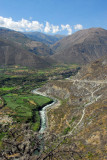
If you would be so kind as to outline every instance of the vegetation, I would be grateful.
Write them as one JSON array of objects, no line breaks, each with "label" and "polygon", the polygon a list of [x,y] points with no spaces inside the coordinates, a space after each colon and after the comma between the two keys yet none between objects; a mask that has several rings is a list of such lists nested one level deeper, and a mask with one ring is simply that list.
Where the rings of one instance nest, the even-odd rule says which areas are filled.
[{"label": "vegetation", "polygon": [[[44,85],[47,81],[57,79],[62,79],[69,75],[75,74],[77,71],[78,66],[76,65],[68,65],[70,66],[64,65],[56,65],[58,66],[54,66],[51,68],[40,70],[30,69],[26,67],[14,66],[12,66],[0,68],[0,95],[1,99],[0,100],[0,105],[4,104],[2,108],[1,106],[1,116],[3,117],[7,116],[4,119],[6,126],[1,125],[5,123],[1,121],[3,120],[0,120],[1,127],[0,128],[0,150],[2,150],[4,146],[10,145],[12,138],[10,135],[10,131],[12,128],[12,131],[15,135],[15,128],[19,128],[23,128],[23,130],[20,129],[18,141],[21,139],[22,142],[25,134],[24,131],[26,127],[24,129],[24,124],[26,126],[27,124],[30,133],[31,129],[33,131],[39,131],[41,123],[39,111],[47,104],[51,103],[53,99],[39,95],[32,94],[32,92],[31,91]],[[11,140],[8,145],[8,140],[7,140],[4,145],[4,137]],[[4,134],[4,130],[5,132],[7,134]]]},{"label": "vegetation", "polygon": [[2,87],[4,88],[0,88],[0,90],[5,91],[9,91],[15,89],[15,87]]},{"label": "vegetation", "polygon": [[68,127],[64,129],[63,134],[65,135],[70,131],[70,127]]},{"label": "vegetation", "polygon": [[9,115],[13,117],[15,121],[20,122],[29,122],[33,124],[34,122],[36,127],[34,127],[34,130],[37,131],[40,127],[40,118],[39,113],[38,111],[42,109],[43,106],[51,102],[52,100],[49,98],[43,96],[30,94],[22,95],[21,95],[10,93],[11,94],[7,94],[3,96],[4,99],[7,107],[8,107],[14,112],[13,115]]},{"label": "vegetation", "polygon": [[2,100],[0,98],[0,106],[2,104]]},{"label": "vegetation", "polygon": [[[41,110],[43,106],[51,102],[52,100],[46,97],[38,95],[35,95],[31,93],[31,90],[35,89],[39,87],[40,87],[47,82],[50,78],[53,79],[56,77],[58,78],[59,76],[63,78],[70,74],[71,76],[73,70],[73,74],[78,71],[75,69],[78,68],[78,65],[72,64],[74,65],[69,65],[63,64],[61,65],[55,65],[51,68],[41,70],[31,69],[30,69],[26,67],[22,67],[18,65],[16,66],[12,66],[4,67],[0,68],[0,95],[4,100],[4,104],[3,111],[4,109],[7,115],[8,112],[8,115],[12,117],[14,121],[22,123],[26,123],[30,122],[33,130],[38,131],[40,127],[40,119],[39,110]],[[0,104],[2,104],[2,100],[0,100]]]}]

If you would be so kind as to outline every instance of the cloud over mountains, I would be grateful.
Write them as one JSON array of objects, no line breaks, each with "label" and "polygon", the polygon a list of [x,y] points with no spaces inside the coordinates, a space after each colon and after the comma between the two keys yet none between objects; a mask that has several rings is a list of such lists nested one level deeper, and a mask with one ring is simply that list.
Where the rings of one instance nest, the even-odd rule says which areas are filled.
[{"label": "cloud over mountains", "polygon": [[[50,24],[49,22],[45,22],[44,24],[39,22],[40,21],[32,21],[31,19],[29,20],[23,19],[23,18],[19,21],[14,21],[11,17],[9,18],[5,18],[1,16],[0,17],[0,27],[4,27],[18,31],[41,31],[47,33],[57,33],[65,30],[66,31],[67,31],[69,36],[70,35],[72,34],[72,26],[71,26],[68,24],[65,25],[61,24],[61,26],[57,25]],[[80,24],[78,24],[74,26],[74,30],[79,30],[83,29],[83,26]]]}]

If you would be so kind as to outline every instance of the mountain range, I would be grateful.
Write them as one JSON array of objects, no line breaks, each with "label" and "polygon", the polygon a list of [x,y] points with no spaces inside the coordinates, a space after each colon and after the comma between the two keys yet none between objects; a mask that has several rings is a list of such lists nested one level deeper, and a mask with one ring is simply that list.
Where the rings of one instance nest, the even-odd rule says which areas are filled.
[{"label": "mountain range", "polygon": [[5,40],[5,41],[0,39],[0,65],[2,66],[7,65],[5,66],[12,65],[18,65],[30,67],[41,68],[48,67],[50,66],[49,62],[48,62],[42,58],[40,57],[39,57],[33,53],[30,52],[24,49],[19,45],[14,44],[16,43],[12,43],[10,42]]},{"label": "mountain range", "polygon": [[101,28],[94,28],[81,30],[71,35],[66,37],[58,35],[52,36],[37,32],[31,33],[26,33],[19,32],[4,28],[0,28],[0,65],[22,65],[30,67],[42,68],[51,66],[54,63],[80,64],[81,65],[89,63],[96,60],[101,57],[106,55],[107,53],[107,30],[105,30]]},{"label": "mountain range", "polygon": [[25,35],[29,38],[35,41],[41,42],[47,45],[51,45],[64,38],[66,36],[62,35],[50,35],[39,32],[24,32]]},{"label": "mountain range", "polygon": [[[1,78],[1,92],[0,101],[4,101],[1,108],[1,121],[5,117],[6,113],[11,119],[11,113],[15,120],[15,114],[21,113],[21,124],[18,118],[10,127],[6,126],[3,120],[3,128],[1,128],[3,135],[5,130],[7,139],[4,137],[2,145],[6,146],[6,151],[3,146],[3,153],[3,158],[5,154],[9,159],[16,157],[20,157],[24,155],[26,160],[26,152],[27,156],[32,155],[30,151],[32,146],[36,147],[31,143],[38,140],[33,139],[38,132],[34,132],[34,136],[28,121],[23,122],[25,116],[23,117],[22,103],[23,101],[28,108],[28,103],[34,109],[35,114],[32,113],[35,125],[38,118],[35,111],[34,106],[38,107],[38,103],[31,100],[26,101],[27,95],[30,97],[29,91],[36,85],[40,94],[49,97],[55,97],[55,103],[45,113],[47,116],[48,123],[46,131],[44,134],[47,139],[42,140],[42,143],[38,142],[40,144],[36,151],[40,149],[42,144],[47,151],[42,153],[44,157],[44,153],[50,156],[50,154],[59,157],[64,160],[71,159],[69,156],[72,154],[75,159],[88,160],[106,160],[107,140],[106,128],[107,112],[107,61],[107,30],[100,28],[85,29],[77,32],[69,36],[64,37],[58,41],[54,40],[50,40],[41,36],[39,40],[29,37],[23,33],[4,28],[0,28],[0,66],[18,65],[38,69],[50,68],[54,63],[57,64],[54,69],[43,71],[35,72],[34,69],[30,71],[26,70],[25,75],[21,72],[19,72],[24,70],[17,70],[17,66],[15,66],[17,75],[12,69],[13,75],[5,80]],[[74,64],[72,67],[78,66],[79,69],[77,75],[67,78],[61,79],[60,76],[61,71],[68,67],[69,64]],[[16,109],[11,109],[11,104],[2,99],[5,95],[9,95],[6,98],[11,102],[9,98],[15,96],[13,103],[16,105],[16,96],[20,96],[21,100],[18,99],[18,105]],[[49,78],[43,86],[43,81],[39,79],[39,75]],[[62,63],[66,63],[65,68],[61,66]],[[10,89],[11,84],[15,89],[11,90]],[[24,127],[21,128],[16,124],[20,124]],[[2,90],[2,88],[9,88],[9,90]],[[39,156],[34,154],[35,150],[33,150],[33,156]],[[19,108],[19,112],[15,112],[17,108]],[[25,107],[25,114],[27,114],[27,110]],[[32,160],[37,158],[31,157]],[[14,133],[15,137],[10,133]],[[28,132],[28,136],[24,135]],[[5,75],[6,78],[9,72]],[[17,155],[19,152],[22,154]],[[16,84],[12,83],[16,81]],[[25,98],[22,98],[25,94]],[[38,100],[42,102],[42,99]],[[28,146],[24,145],[28,143]],[[40,158],[45,160],[46,158]],[[17,129],[20,128],[20,131]],[[9,132],[9,136],[7,136]],[[39,122],[40,124],[40,117]]]},{"label": "mountain range", "polygon": [[0,28],[0,65],[19,65],[31,67],[40,68],[48,67],[50,66],[50,62],[48,62],[42,57],[36,56],[39,55],[37,54],[46,56],[44,55],[50,54],[51,50],[49,47],[44,44],[40,42],[33,41],[28,38],[22,33],[18,32],[8,29],[4,28]]}]

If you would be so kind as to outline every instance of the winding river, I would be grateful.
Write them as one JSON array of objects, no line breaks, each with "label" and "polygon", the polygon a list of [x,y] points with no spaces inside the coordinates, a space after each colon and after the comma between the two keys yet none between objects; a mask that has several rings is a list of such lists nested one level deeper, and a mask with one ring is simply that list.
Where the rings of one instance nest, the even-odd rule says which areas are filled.
[{"label": "winding river", "polygon": [[53,101],[52,103],[45,106],[44,106],[40,112],[41,122],[41,127],[39,131],[40,134],[41,132],[41,134],[45,132],[45,131],[48,126],[47,113],[47,109],[53,106],[57,101],[58,100],[52,97],[50,97],[44,93],[42,93],[37,90],[41,89],[39,88],[32,91],[33,94],[38,94],[43,96],[48,97],[54,100]]}]

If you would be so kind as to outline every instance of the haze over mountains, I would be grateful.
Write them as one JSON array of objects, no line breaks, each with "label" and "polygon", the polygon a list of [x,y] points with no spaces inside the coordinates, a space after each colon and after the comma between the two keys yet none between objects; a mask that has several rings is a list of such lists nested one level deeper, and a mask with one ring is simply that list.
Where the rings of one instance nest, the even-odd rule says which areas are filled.
[{"label": "haze over mountains", "polygon": [[37,32],[23,34],[23,33],[4,28],[0,28],[0,65],[22,65],[31,67],[42,68],[51,66],[53,63],[66,63],[70,64],[72,63],[81,64],[85,64],[96,60],[101,57],[106,55],[107,53],[107,30],[105,30],[101,28],[93,28],[79,31],[69,36],[64,37],[59,35],[51,36]]},{"label": "haze over mountains", "polygon": [[65,37],[64,35],[50,35],[39,32],[24,32],[25,35],[29,38],[35,41],[41,42],[47,44],[47,45],[51,45],[55,43]]}]

